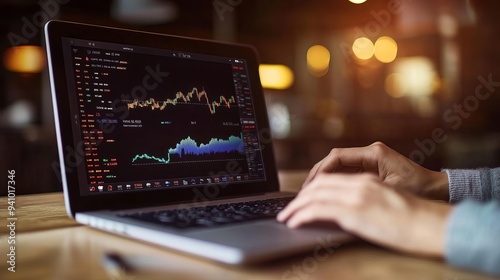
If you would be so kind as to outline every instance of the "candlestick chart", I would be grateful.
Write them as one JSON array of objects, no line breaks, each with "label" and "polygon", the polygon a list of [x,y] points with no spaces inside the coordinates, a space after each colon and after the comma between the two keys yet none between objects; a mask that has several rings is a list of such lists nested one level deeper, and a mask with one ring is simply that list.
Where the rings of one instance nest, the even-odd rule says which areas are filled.
[{"label": "candlestick chart", "polygon": [[236,101],[234,96],[227,98],[224,96],[220,96],[214,100],[210,101],[208,94],[204,89],[200,91],[194,86],[193,89],[186,93],[179,91],[176,93],[175,98],[159,101],[152,98],[143,101],[136,99],[131,102],[126,102],[128,110],[139,108],[149,108],[152,110],[158,110],[162,111],[169,105],[173,106],[180,105],[203,105],[207,106],[211,114],[215,114],[217,109],[222,106],[228,109],[236,108]]}]

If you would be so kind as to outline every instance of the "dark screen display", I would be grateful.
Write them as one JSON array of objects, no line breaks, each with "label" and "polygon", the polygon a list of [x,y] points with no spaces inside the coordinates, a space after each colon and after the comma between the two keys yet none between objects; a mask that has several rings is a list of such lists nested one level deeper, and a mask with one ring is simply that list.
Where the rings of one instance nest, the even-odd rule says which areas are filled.
[{"label": "dark screen display", "polygon": [[[77,169],[81,195],[85,195],[118,192],[190,187],[201,184],[240,183],[265,180],[265,175],[256,122],[255,113],[245,60],[236,58],[211,56],[202,54],[81,40],[70,38],[63,38],[64,57],[73,126],[73,134],[76,148],[81,150],[82,162]],[[230,175],[220,171],[229,169],[235,171]]]}]

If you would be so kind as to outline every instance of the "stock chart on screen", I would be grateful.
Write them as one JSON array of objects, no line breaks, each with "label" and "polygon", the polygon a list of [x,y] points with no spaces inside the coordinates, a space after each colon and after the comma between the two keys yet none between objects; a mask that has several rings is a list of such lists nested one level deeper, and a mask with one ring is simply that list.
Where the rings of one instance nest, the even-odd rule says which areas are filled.
[{"label": "stock chart on screen", "polygon": [[[69,85],[68,91],[74,102],[70,109],[74,113],[76,121],[73,129],[75,138],[83,141],[85,167],[79,169],[81,180],[87,188],[84,192],[100,192],[138,190],[171,187],[183,187],[212,182],[261,180],[265,178],[251,93],[245,61],[240,59],[118,45],[101,42],[89,42],[68,38],[64,43],[66,48],[65,59],[71,66],[73,72],[68,77]],[[229,163],[238,167],[239,172],[234,176],[219,176],[221,170],[226,170]]]}]

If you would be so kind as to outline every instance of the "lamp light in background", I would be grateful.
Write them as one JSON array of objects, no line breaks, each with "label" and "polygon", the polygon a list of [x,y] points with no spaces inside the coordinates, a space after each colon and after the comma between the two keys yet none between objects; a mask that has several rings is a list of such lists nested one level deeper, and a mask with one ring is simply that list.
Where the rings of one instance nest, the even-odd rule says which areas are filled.
[{"label": "lamp light in background", "polygon": [[8,81],[7,94],[10,103],[0,114],[0,124],[16,127],[23,127],[32,124],[37,118],[37,109],[36,105],[37,95],[36,85],[32,82],[37,81],[37,75],[33,75],[41,72],[45,67],[45,51],[39,46],[27,45],[8,48],[3,54],[3,64],[7,70],[14,73]]},{"label": "lamp light in background", "polygon": [[325,75],[329,71],[330,57],[330,53],[327,48],[321,45],[314,45],[308,49],[307,54],[307,65],[309,72],[313,75],[317,77],[321,77]]},{"label": "lamp light in background", "polygon": [[4,52],[3,59],[4,65],[6,69],[12,72],[33,74],[32,73],[40,73],[45,67],[45,53],[41,46],[26,45],[22,46],[11,47]]},{"label": "lamp light in background", "polygon": [[387,36],[383,36],[379,38],[378,38],[374,45],[374,55],[380,62],[385,63],[390,63],[394,61],[397,55],[398,48],[397,44],[393,38]]},{"label": "lamp light in background", "polygon": [[294,75],[291,69],[285,65],[275,64],[261,64],[259,67],[259,72],[262,86],[267,89],[285,90],[291,87],[294,81]]},{"label": "lamp light in background", "polygon": [[365,0],[350,0],[348,1],[354,4],[361,4],[367,1]]},{"label": "lamp light in background", "polygon": [[435,100],[430,96],[439,88],[440,80],[433,63],[432,60],[426,57],[408,57],[406,58],[399,58],[395,60],[392,69],[395,73],[388,75],[385,81],[385,87],[386,91],[391,97],[398,98],[404,96],[409,97],[414,111],[419,117],[431,117],[435,115],[437,111],[437,106]]},{"label": "lamp light in background", "polygon": [[439,81],[433,62],[428,57],[409,57],[396,60],[393,67],[393,72],[401,74],[401,81],[405,84],[406,94],[414,97],[425,96],[429,96],[433,94]]},{"label": "lamp light in background", "polygon": [[364,60],[370,59],[373,55],[375,51],[375,48],[373,42],[369,39],[365,37],[360,37],[355,40],[352,46],[352,48],[353,52],[357,58]]}]

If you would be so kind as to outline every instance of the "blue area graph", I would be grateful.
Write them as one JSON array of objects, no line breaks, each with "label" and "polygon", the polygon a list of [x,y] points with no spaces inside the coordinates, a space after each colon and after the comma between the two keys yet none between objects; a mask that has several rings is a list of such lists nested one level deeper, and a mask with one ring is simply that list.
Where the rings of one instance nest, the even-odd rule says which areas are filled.
[{"label": "blue area graph", "polygon": [[202,156],[206,155],[213,156],[217,156],[217,154],[226,154],[236,152],[243,154],[244,152],[244,144],[241,136],[239,137],[235,136],[231,136],[227,139],[212,138],[208,143],[204,144],[204,143],[199,144],[189,136],[187,138],[183,139],[173,148],[169,148],[165,157],[159,157],[147,154],[140,154],[133,156],[132,163],[142,159],[151,160],[156,161],[160,163],[167,164],[171,162],[171,155],[176,155],[181,159],[187,156]]}]

